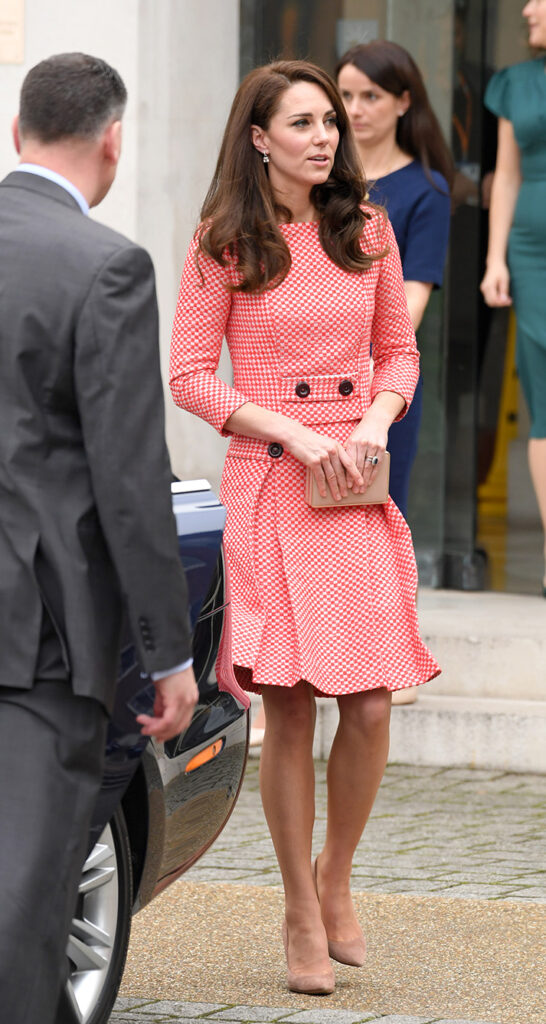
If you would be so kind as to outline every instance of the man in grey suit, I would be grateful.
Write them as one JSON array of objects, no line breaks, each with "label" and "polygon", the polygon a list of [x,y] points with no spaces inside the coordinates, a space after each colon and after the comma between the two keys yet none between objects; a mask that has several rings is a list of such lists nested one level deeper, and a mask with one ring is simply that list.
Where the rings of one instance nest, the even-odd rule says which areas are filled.
[{"label": "man in grey suit", "polygon": [[180,563],[170,495],[170,467],[164,439],[164,410],[159,366],[157,310],[153,269],[148,253],[86,215],[108,192],[118,165],[126,90],[118,74],[103,61],[81,54],[63,54],[41,62],[25,78],[13,136],[22,164],[0,184],[0,1017],[10,1024],[50,1024],[71,1019],[61,1002],[66,942],[86,847],[89,821],[100,783],[107,711],[111,708],[119,654],[122,607],[126,607],[142,668],[156,683],[155,715],[138,717],[144,733],[165,740],[188,726],[197,694],[192,668],[186,585]]}]

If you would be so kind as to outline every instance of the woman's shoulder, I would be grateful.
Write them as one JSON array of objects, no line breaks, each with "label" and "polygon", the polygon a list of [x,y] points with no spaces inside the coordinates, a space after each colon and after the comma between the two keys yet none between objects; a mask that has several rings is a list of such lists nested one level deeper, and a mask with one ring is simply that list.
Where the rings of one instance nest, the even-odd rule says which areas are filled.
[{"label": "woman's shoulder", "polygon": [[534,76],[538,72],[544,71],[544,56],[541,56],[516,63],[501,69],[493,74],[490,80],[490,83],[496,80],[500,82],[505,81],[510,81],[514,82],[527,80],[530,76]]},{"label": "woman's shoulder", "polygon": [[435,197],[439,195],[445,198],[449,198],[450,189],[447,181],[442,173],[437,170],[430,168],[426,170],[419,160],[415,159],[401,170],[405,172],[405,183],[406,187],[411,186],[418,198],[423,195]]},{"label": "woman's shoulder", "polygon": [[529,81],[539,73],[544,73],[544,58],[531,59],[504,68],[498,71],[490,78],[485,91],[484,102],[487,108],[497,116],[511,120],[513,111],[512,106],[515,97],[521,92],[525,93]]},{"label": "woman's shoulder", "polygon": [[209,219],[198,224],[189,242],[184,267],[184,277],[197,281],[201,287],[224,287],[231,288],[238,278],[237,263],[236,255],[232,247],[227,246],[218,254],[207,245],[207,236],[213,224]]},{"label": "woman's shoulder", "polygon": [[384,248],[388,241],[388,236],[392,230],[386,209],[382,206],[367,200],[361,204],[361,209],[365,216],[365,221],[362,233],[362,241],[363,247],[369,250],[371,246]]}]

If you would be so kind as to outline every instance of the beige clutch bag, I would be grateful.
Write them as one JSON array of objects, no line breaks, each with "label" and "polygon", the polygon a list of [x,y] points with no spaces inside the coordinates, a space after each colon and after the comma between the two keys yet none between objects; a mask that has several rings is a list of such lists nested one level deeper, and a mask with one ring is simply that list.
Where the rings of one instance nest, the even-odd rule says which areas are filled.
[{"label": "beige clutch bag", "polygon": [[346,496],[337,501],[333,498],[329,489],[325,498],[320,495],[314,478],[310,469],[306,469],[306,477],[305,500],[312,507],[317,508],[387,503],[389,496],[389,482],[390,454],[386,451],[379,465],[376,477],[364,493],[355,494],[349,491]]}]

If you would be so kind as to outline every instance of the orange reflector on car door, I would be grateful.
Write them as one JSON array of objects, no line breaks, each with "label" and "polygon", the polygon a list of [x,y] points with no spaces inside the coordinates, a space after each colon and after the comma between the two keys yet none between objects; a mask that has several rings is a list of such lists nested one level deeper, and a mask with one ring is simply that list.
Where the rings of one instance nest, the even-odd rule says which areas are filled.
[{"label": "orange reflector on car door", "polygon": [[190,773],[199,767],[215,758],[221,751],[226,740],[222,738],[209,746],[203,749],[190,760],[186,766],[185,773]]}]

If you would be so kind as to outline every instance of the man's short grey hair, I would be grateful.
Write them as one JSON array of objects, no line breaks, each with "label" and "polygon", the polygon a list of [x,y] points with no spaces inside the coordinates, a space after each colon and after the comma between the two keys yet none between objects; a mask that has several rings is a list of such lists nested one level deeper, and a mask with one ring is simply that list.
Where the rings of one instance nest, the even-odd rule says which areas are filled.
[{"label": "man's short grey hair", "polygon": [[127,91],[119,73],[102,59],[78,52],[54,55],[40,62],[29,71],[24,80],[21,91],[19,118],[19,128],[22,138],[34,138],[45,144],[68,138],[93,139],[110,123],[122,118],[127,98]]}]

